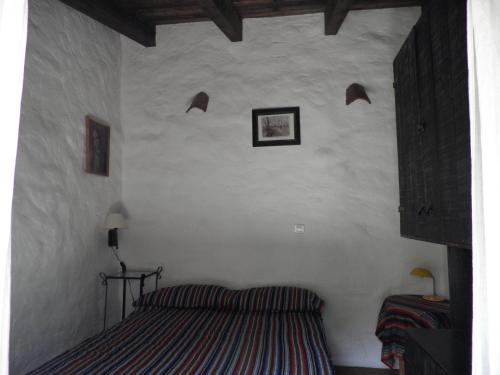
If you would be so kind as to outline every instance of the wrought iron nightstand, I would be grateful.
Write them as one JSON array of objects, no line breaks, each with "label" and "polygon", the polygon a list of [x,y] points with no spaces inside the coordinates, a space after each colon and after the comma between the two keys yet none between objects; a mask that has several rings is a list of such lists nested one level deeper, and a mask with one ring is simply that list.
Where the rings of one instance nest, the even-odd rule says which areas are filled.
[{"label": "wrought iron nightstand", "polygon": [[135,280],[139,280],[139,288],[140,292],[139,297],[143,295],[145,280],[148,278],[155,276],[155,291],[158,287],[158,280],[161,279],[161,274],[164,268],[160,266],[155,270],[128,270],[124,272],[119,272],[108,275],[102,272],[98,275],[102,278],[102,284],[106,287],[105,296],[104,319],[104,329],[106,329],[107,309],[108,284],[108,280],[123,280],[122,301],[122,321],[125,317],[126,307],[126,298],[127,282]]}]

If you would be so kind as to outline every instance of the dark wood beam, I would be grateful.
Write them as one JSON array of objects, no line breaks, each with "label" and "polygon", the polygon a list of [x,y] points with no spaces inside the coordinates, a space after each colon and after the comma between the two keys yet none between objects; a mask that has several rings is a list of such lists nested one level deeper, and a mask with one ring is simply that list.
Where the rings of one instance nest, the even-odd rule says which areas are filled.
[{"label": "dark wood beam", "polygon": [[211,18],[212,20],[229,39],[233,42],[242,41],[242,20],[234,5],[232,0],[200,0],[200,3],[207,16]]},{"label": "dark wood beam", "polygon": [[314,13],[323,13],[325,9],[325,4],[324,0],[319,0],[297,1],[292,2],[281,0],[278,8],[273,7],[273,3],[260,4],[245,2],[238,0],[234,2],[237,9],[242,18],[272,17],[294,15],[300,15]]},{"label": "dark wood beam", "polygon": [[101,23],[111,28],[137,42],[146,47],[151,47],[156,45],[156,32],[155,27],[148,24],[137,19],[133,16],[124,13],[119,9],[113,6],[109,5],[109,2],[97,0],[59,0],[63,3],[83,13]]},{"label": "dark wood beam", "polygon": [[351,7],[353,0],[328,0],[325,11],[325,35],[336,35],[338,32],[345,18]]},{"label": "dark wood beam", "polygon": [[422,0],[379,0],[375,1],[371,0],[355,0],[352,4],[350,10],[364,10],[371,9],[394,8],[405,7],[422,6]]}]

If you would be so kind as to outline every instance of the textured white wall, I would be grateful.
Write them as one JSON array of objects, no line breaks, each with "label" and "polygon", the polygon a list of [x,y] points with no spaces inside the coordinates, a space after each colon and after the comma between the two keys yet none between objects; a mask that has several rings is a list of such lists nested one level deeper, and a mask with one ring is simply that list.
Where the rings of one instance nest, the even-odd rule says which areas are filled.
[{"label": "textured white wall", "polygon": [[[29,29],[13,212],[12,257],[11,374],[24,373],[101,329],[104,293],[98,275],[99,271],[108,271],[114,267],[107,246],[105,232],[101,229],[108,207],[121,198],[121,152],[122,138],[119,109],[121,45],[118,34],[95,22],[55,0],[30,1]],[[85,174],[83,170],[84,140],[84,118],[85,114],[94,114],[111,124],[111,176],[107,178]]]},{"label": "textured white wall", "polygon": [[[122,93],[121,110],[125,141],[124,148],[123,198],[130,216],[129,229],[124,231],[123,252],[128,264],[138,266],[164,265],[166,270],[162,285],[185,282],[211,282],[234,287],[274,284],[300,285],[316,291],[327,303],[324,317],[334,363],[346,365],[380,366],[380,345],[374,335],[378,310],[384,297],[393,293],[429,292],[431,284],[410,277],[408,273],[415,264],[430,267],[437,274],[440,290],[447,294],[445,247],[404,239],[399,236],[398,193],[395,115],[392,82],[392,62],[420,11],[415,8],[350,12],[338,36],[323,36],[323,15],[244,20],[244,42],[231,44],[211,22],[160,27],[157,48],[145,49],[126,39],[122,38]],[[301,106],[302,146],[251,148],[251,110],[256,107]],[[345,88],[353,81],[365,84],[373,103],[357,102],[345,107]],[[189,98],[204,89],[211,97],[207,113],[195,110],[184,114]],[[306,224],[306,234],[293,234],[293,223]]]}]

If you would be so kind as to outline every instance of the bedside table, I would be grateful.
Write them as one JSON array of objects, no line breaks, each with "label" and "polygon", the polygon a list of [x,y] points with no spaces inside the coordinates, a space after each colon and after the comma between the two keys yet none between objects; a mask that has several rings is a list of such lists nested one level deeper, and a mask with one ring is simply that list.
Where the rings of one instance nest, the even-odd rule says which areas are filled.
[{"label": "bedside table", "polygon": [[143,295],[145,280],[152,277],[155,277],[155,291],[158,287],[158,280],[161,279],[161,274],[164,268],[160,266],[155,270],[128,270],[124,272],[119,272],[108,275],[102,272],[98,275],[102,278],[102,284],[106,287],[105,296],[104,321],[104,329],[106,328],[107,308],[108,282],[110,280],[123,280],[122,295],[122,321],[125,317],[126,307],[126,298],[127,282],[137,280],[139,281],[139,298]]},{"label": "bedside table", "polygon": [[403,358],[405,353],[406,335],[406,330],[412,328],[421,328],[425,331],[426,330],[447,329],[451,327],[450,316],[450,307],[448,301],[436,302],[432,302],[424,300],[421,295],[394,295],[386,298],[382,306],[379,314],[377,326],[375,334],[382,343],[382,350],[381,361],[390,368],[394,366],[396,359],[400,362],[400,374],[404,373],[404,363]]}]

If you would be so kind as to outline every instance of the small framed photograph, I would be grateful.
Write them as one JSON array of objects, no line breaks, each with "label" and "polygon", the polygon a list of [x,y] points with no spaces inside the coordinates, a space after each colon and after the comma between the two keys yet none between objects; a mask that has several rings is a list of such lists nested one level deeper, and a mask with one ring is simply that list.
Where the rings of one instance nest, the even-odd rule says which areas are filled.
[{"label": "small framed photograph", "polygon": [[87,173],[105,176],[109,176],[110,141],[110,127],[91,116],[86,116],[86,145],[85,149],[86,153],[85,158],[85,170]]},{"label": "small framed photograph", "polygon": [[299,145],[301,141],[300,134],[300,111],[299,107],[284,107],[280,108],[254,109],[252,112],[252,119],[253,147],[289,145]]}]

